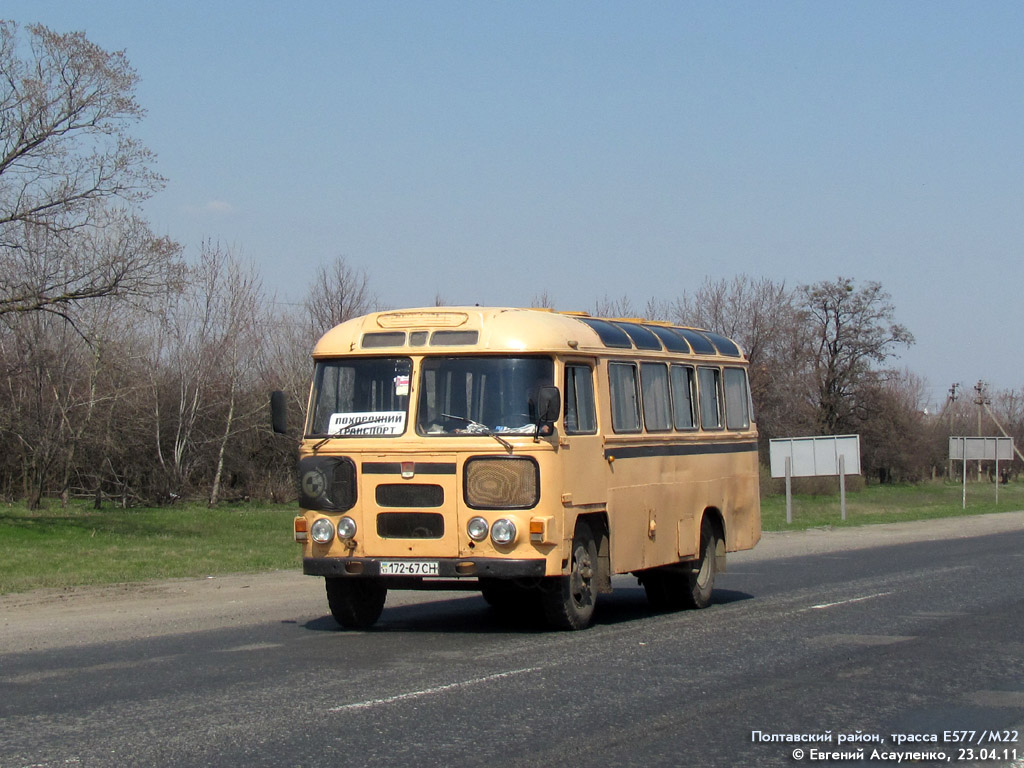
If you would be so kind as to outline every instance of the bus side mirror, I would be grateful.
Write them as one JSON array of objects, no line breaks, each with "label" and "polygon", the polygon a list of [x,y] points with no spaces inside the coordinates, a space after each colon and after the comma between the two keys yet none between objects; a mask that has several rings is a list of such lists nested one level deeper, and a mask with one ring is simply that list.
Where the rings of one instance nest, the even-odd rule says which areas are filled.
[{"label": "bus side mirror", "polygon": [[286,405],[285,394],[281,391],[272,391],[270,398],[271,419],[273,431],[278,434],[286,434],[287,430]]},{"label": "bus side mirror", "polygon": [[561,398],[558,388],[554,386],[544,386],[539,388],[537,398],[537,419],[538,423],[551,424],[558,420],[560,413]]}]

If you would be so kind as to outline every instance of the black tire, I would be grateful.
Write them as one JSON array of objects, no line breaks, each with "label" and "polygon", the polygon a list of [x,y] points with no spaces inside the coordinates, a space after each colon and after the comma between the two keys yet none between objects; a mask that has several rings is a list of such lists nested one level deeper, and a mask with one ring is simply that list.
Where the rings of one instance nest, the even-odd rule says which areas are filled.
[{"label": "black tire", "polygon": [[546,579],[541,592],[542,603],[546,620],[554,628],[568,630],[586,629],[592,621],[599,584],[597,548],[593,533],[588,523],[582,522],[577,525],[572,544],[569,575]]},{"label": "black tire", "polygon": [[380,580],[365,578],[335,578],[327,577],[325,581],[329,607],[334,618],[345,629],[363,629],[372,626],[380,617],[386,600],[387,588]]},{"label": "black tire", "polygon": [[716,560],[719,536],[713,522],[706,518],[702,521],[699,560],[677,565],[645,571],[640,577],[650,604],[657,611],[674,611],[684,609],[703,609],[711,603],[717,569]]},{"label": "black tire", "polygon": [[686,591],[684,593],[684,603],[686,607],[696,609],[706,608],[711,603],[717,570],[717,553],[719,538],[716,527],[712,521],[705,517],[701,527],[700,558],[692,566],[687,575]]}]

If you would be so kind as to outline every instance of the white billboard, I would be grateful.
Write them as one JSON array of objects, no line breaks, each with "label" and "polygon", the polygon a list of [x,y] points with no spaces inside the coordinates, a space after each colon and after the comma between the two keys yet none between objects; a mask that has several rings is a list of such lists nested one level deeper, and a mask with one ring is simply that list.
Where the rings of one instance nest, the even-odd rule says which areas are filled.
[{"label": "white billboard", "polygon": [[962,437],[950,436],[949,441],[949,460],[988,460],[1013,461],[1014,451],[1013,439],[1008,437]]},{"label": "white billboard", "polygon": [[857,475],[861,474],[859,440],[859,435],[847,435],[843,436],[822,436],[774,439],[770,441],[770,469],[772,478],[786,477],[786,458],[790,459],[790,477],[827,476],[838,476],[840,472],[840,457],[843,457],[843,470],[846,475]]}]

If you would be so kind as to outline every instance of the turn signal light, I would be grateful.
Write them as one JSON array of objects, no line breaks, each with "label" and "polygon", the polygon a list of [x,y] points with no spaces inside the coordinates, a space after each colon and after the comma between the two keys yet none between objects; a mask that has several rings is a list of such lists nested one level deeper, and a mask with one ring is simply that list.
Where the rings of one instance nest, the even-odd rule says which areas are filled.
[{"label": "turn signal light", "polygon": [[532,543],[539,544],[552,543],[550,539],[550,531],[553,524],[553,517],[547,516],[541,517],[534,517],[530,519],[529,525],[530,539]]}]

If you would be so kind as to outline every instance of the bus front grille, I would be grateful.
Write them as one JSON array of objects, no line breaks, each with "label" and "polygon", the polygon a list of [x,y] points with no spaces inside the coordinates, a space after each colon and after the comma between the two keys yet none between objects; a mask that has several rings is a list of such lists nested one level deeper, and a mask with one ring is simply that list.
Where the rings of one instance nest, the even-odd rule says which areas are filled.
[{"label": "bus front grille", "polygon": [[377,504],[382,507],[409,507],[422,508],[441,507],[444,502],[444,490],[440,485],[420,484],[382,484],[377,486],[375,495]]},{"label": "bus front grille", "polygon": [[413,539],[441,539],[444,535],[444,516],[437,513],[413,512],[402,512],[400,513],[383,513],[377,515],[377,533],[382,538]]}]

